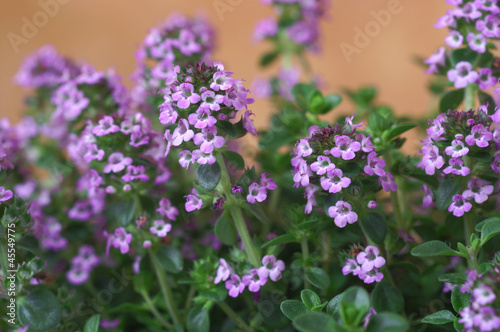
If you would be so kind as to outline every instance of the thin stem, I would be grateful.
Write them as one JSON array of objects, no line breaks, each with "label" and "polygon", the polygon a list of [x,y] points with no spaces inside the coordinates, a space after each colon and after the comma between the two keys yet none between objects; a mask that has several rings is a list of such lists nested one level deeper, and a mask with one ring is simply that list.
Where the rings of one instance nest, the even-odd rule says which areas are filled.
[{"label": "thin stem", "polygon": [[256,269],[261,265],[260,260],[255,247],[254,246],[247,227],[244,220],[240,207],[235,204],[235,200],[231,193],[231,185],[228,173],[222,157],[219,153],[217,159],[221,169],[221,177],[220,184],[224,193],[226,197],[226,203],[228,206],[229,212],[235,223],[237,230],[244,245],[245,251],[249,260]]},{"label": "thin stem", "polygon": [[166,275],[164,271],[159,264],[156,258],[151,249],[148,249],[150,256],[156,275],[161,287],[165,303],[175,325],[181,323],[181,318],[174,300],[172,291],[168,283]]},{"label": "thin stem", "polygon": [[468,260],[468,266],[470,270],[478,270],[477,254],[472,248],[470,239],[472,234],[474,231],[474,223],[472,215],[473,214],[467,213],[464,216],[464,229],[465,239],[468,251],[469,251]]},{"label": "thin stem", "polygon": [[243,331],[248,332],[252,332],[253,330],[248,324],[243,321],[239,315],[235,312],[224,302],[217,302],[217,303],[224,313],[236,323]]},{"label": "thin stem", "polygon": [[[303,259],[304,262],[308,259],[309,255],[308,241],[307,237],[304,236],[301,241],[301,247]],[[309,289],[310,287],[310,285],[307,279],[307,278],[304,277],[304,287],[305,289]],[[304,273],[305,271],[305,265],[304,267]]]},{"label": "thin stem", "polygon": [[172,325],[167,322],[159,312],[147,293],[145,292],[141,292],[141,294],[146,302],[151,312],[160,323],[168,329],[172,328]]},{"label": "thin stem", "polygon": [[187,320],[187,316],[191,307],[192,303],[192,300],[196,292],[196,287],[193,285],[192,284],[189,290],[186,302],[185,309],[185,319],[183,320]]},{"label": "thin stem", "polygon": [[465,110],[467,111],[475,108],[475,94],[477,85],[475,84],[468,84],[465,89],[465,100],[464,102],[465,106]]},{"label": "thin stem", "polygon": [[[398,192],[391,191],[390,195],[397,226],[399,230],[400,229],[406,230],[406,223],[402,214],[401,209],[401,204],[399,200]],[[389,170],[392,168],[392,157],[390,153],[390,151],[389,151],[384,154],[384,158],[386,162],[387,166]],[[402,188],[398,187],[398,191],[402,190],[400,189]]]}]

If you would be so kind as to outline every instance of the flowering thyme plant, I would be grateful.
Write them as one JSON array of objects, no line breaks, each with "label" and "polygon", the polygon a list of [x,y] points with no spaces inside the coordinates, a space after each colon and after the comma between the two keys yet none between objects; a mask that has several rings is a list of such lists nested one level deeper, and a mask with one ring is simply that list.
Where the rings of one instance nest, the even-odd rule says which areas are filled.
[{"label": "flowering thyme plant", "polygon": [[[499,210],[500,138],[500,108],[497,104],[498,59],[493,42],[500,38],[500,3],[490,0],[446,0],[453,7],[435,26],[450,29],[443,48],[423,62],[432,76],[432,93],[440,95],[440,101],[418,132],[417,119],[401,119],[390,107],[379,104],[373,86],[344,91],[355,109],[347,116],[336,115],[344,96],[334,93],[324,94],[306,60],[309,51],[319,52],[319,21],[328,16],[329,0],[269,0],[261,2],[274,8],[278,17],[258,22],[254,40],[270,42],[274,48],[259,61],[263,67],[281,58],[277,76],[249,85],[212,56],[215,34],[208,20],[174,15],[148,33],[137,53],[138,66],[130,92],[113,70],[103,71],[60,55],[52,45],[43,47],[25,60],[14,81],[31,90],[24,118],[16,124],[0,120],[0,221],[0,259],[3,308],[8,308],[0,323],[1,330],[10,331],[291,331],[313,332],[500,331],[500,217]],[[268,128],[258,132],[253,123],[255,97],[272,98],[275,111]],[[421,137],[420,151],[407,155],[400,150],[410,129]],[[258,137],[259,148],[253,161],[242,153],[247,133]]]}]

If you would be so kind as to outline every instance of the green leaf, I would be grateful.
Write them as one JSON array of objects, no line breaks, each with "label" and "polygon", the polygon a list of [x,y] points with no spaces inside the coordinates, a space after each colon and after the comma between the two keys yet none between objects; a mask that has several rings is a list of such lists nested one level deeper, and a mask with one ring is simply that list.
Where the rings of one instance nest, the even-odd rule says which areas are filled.
[{"label": "green leaf", "polygon": [[327,313],[333,317],[334,317],[339,314],[340,303],[344,295],[344,293],[341,293],[336,296],[329,301],[326,308]]},{"label": "green leaf", "polygon": [[140,270],[142,271],[134,277],[133,281],[133,285],[134,291],[141,294],[142,293],[148,293],[153,283],[153,275],[144,271]]},{"label": "green leaf", "polygon": [[203,306],[195,306],[188,312],[187,323],[187,328],[188,332],[208,332],[210,329],[210,321],[208,311],[203,309]]},{"label": "green leaf", "polygon": [[372,132],[377,133],[382,133],[386,130],[388,129],[388,125],[389,125],[388,121],[383,116],[375,112],[370,114],[368,121],[368,127]]},{"label": "green leaf", "polygon": [[239,170],[243,170],[245,167],[245,162],[242,156],[238,153],[233,151],[227,150],[223,152],[224,159],[226,160],[235,167]]},{"label": "green leaf", "polygon": [[450,273],[448,274],[443,274],[438,277],[438,280],[442,282],[448,282],[454,284],[464,284],[467,278],[468,274],[469,273]]},{"label": "green leaf", "polygon": [[386,139],[389,140],[404,133],[405,132],[410,130],[417,126],[416,125],[411,123],[406,123],[408,124],[399,124],[392,128],[387,132],[387,136]]},{"label": "green leaf", "polygon": [[95,314],[97,315],[94,315],[87,320],[84,326],[83,332],[98,332],[99,328],[100,319],[100,315],[99,314]]},{"label": "green leaf", "polygon": [[135,214],[136,207],[136,203],[133,198],[129,198],[123,200],[119,202],[115,202],[110,204],[106,211],[107,216],[109,221],[117,220],[120,226],[127,227],[133,219]]},{"label": "green leaf", "polygon": [[457,49],[451,52],[450,58],[452,66],[454,67],[460,62],[465,61],[471,63],[471,64],[475,62],[478,56],[478,53],[474,51],[469,48],[460,48],[462,49]]},{"label": "green leaf", "polygon": [[182,271],[183,267],[183,258],[179,250],[173,247],[169,246],[162,246],[157,250],[156,255],[161,266],[167,271],[171,273],[176,274]]},{"label": "green leaf", "polygon": [[328,275],[323,269],[316,267],[309,267],[308,269],[307,267],[305,274],[306,280],[308,280],[311,284],[320,289],[327,289],[330,285],[330,279]]},{"label": "green leaf", "polygon": [[276,51],[272,51],[263,55],[260,60],[260,65],[261,67],[265,67],[269,65],[276,60],[280,53],[281,52]]},{"label": "green leaf", "polygon": [[357,286],[352,286],[345,291],[340,303],[340,316],[343,323],[348,326],[358,326],[361,322],[363,318],[367,315],[371,307],[370,302],[370,298],[368,292],[364,288]]},{"label": "green leaf", "polygon": [[450,247],[443,242],[437,240],[433,240],[422,244],[416,247],[411,250],[411,255],[419,257],[425,257],[446,256],[463,256],[461,253],[451,249]]},{"label": "green leaf", "polygon": [[453,90],[445,92],[442,96],[439,103],[439,109],[441,113],[445,113],[449,110],[455,110],[462,102],[464,98],[464,89],[456,89],[458,90]]},{"label": "green leaf", "polygon": [[360,220],[360,224],[362,229],[364,233],[369,239],[375,243],[380,245],[384,243],[384,241],[387,231],[387,223],[384,217],[376,212],[371,212],[364,216]]},{"label": "green leaf", "polygon": [[496,104],[494,100],[491,95],[482,91],[483,90],[478,90],[478,97],[481,105],[488,105],[487,110],[488,110],[488,114],[494,114],[495,110]]},{"label": "green leaf", "polygon": [[372,317],[367,327],[366,332],[404,332],[409,331],[410,327],[408,323],[404,318],[399,315],[392,313],[381,313]]},{"label": "green leaf", "polygon": [[404,310],[404,299],[401,293],[397,288],[386,281],[382,281],[376,285],[372,293],[372,297],[373,307],[376,312],[387,312],[402,313]]},{"label": "green leaf", "polygon": [[229,121],[225,120],[218,120],[216,124],[217,129],[226,134],[230,137],[230,138],[235,139],[245,136],[247,132],[245,128],[244,130],[243,124],[241,120],[238,122],[234,124]]},{"label": "green leaf", "polygon": [[48,290],[37,290],[25,297],[18,300],[17,310],[19,322],[24,326],[30,324],[29,329],[33,331],[44,331],[54,327],[60,322],[62,314],[61,306],[56,296]]},{"label": "green leaf", "polygon": [[438,210],[446,211],[452,202],[452,197],[458,194],[461,186],[461,182],[454,179],[450,179],[440,183],[436,192],[436,202]]},{"label": "green leaf", "polygon": [[227,297],[228,293],[226,289],[222,285],[211,289],[205,290],[199,292],[199,296],[214,302],[220,302],[224,301]]},{"label": "green leaf", "polygon": [[301,108],[305,110],[309,110],[310,104],[310,100],[314,99],[314,96],[321,95],[314,85],[310,84],[299,83],[295,85],[292,89],[292,94],[294,97],[295,101]]},{"label": "green leaf", "polygon": [[333,318],[326,314],[321,312],[308,312],[300,315],[293,320],[293,325],[298,331],[305,332],[332,332],[339,331],[338,326],[333,319]]},{"label": "green leaf", "polygon": [[295,235],[288,233],[290,234],[284,234],[272,239],[265,243],[260,247],[265,248],[282,244],[294,242],[298,242],[297,237],[296,239]]},{"label": "green leaf", "polygon": [[328,112],[332,110],[338,106],[342,101],[342,97],[340,95],[336,94],[330,94],[326,96],[325,95],[324,100],[328,107],[326,108],[328,109],[327,111],[322,113],[323,114]]},{"label": "green leaf", "polygon": [[482,246],[488,241],[495,236],[500,234],[500,218],[495,218],[497,219],[490,218],[494,220],[491,220],[487,223],[484,224],[481,231],[481,243],[480,245]]},{"label": "green leaf", "polygon": [[492,65],[494,60],[494,56],[493,55],[490,51],[486,51],[486,52],[479,55],[479,58],[477,62],[477,67],[485,68],[486,67],[490,68]]},{"label": "green leaf", "polygon": [[441,310],[443,311],[436,312],[425,317],[422,320],[423,323],[438,325],[454,322],[457,318],[453,313],[447,310]]},{"label": "green leaf", "polygon": [[484,225],[490,222],[490,221],[499,220],[500,220],[500,217],[490,217],[492,218],[488,218],[476,224],[474,228],[476,232],[481,232]]},{"label": "green leaf", "polygon": [[451,299],[453,308],[457,312],[459,312],[464,308],[470,305],[471,303],[470,301],[472,297],[470,293],[461,293],[460,290],[461,287],[455,287],[452,291]]},{"label": "green leaf", "polygon": [[288,319],[293,320],[300,315],[304,313],[309,312],[309,310],[301,301],[295,300],[286,300],[281,303],[280,308],[282,312]]},{"label": "green leaf", "polygon": [[221,168],[217,162],[210,165],[206,164],[199,165],[196,171],[196,176],[199,184],[203,189],[207,191],[211,191],[215,189],[219,182],[221,177]]},{"label": "green leaf", "polygon": [[292,140],[294,140],[292,135],[287,131],[283,129],[272,129],[265,132],[261,135],[261,139],[259,141],[259,148],[265,150],[274,151],[287,144],[291,143]]},{"label": "green leaf", "polygon": [[320,305],[321,303],[320,297],[313,291],[308,289],[305,289],[301,291],[301,297],[302,301],[306,307],[310,310],[315,306]]},{"label": "green leaf", "polygon": [[235,244],[238,239],[238,235],[237,230],[228,210],[224,210],[224,211],[217,221],[215,225],[214,230],[215,234],[220,241],[224,244],[230,246]]}]

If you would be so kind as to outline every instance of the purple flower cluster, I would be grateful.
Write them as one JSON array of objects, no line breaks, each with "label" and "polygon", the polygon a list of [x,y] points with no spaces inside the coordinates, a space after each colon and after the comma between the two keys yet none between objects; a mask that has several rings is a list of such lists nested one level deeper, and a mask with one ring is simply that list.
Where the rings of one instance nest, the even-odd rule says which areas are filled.
[{"label": "purple flower cluster", "polygon": [[164,87],[164,83],[169,74],[169,68],[178,65],[182,67],[199,62],[209,61],[215,42],[215,34],[212,26],[208,23],[204,17],[200,16],[192,18],[188,18],[178,13],[174,13],[168,17],[166,21],[159,26],[152,29],[146,37],[136,55],[139,65],[139,69],[134,75],[139,84],[133,89],[132,96],[135,103],[142,105],[147,104],[147,98],[151,96]]},{"label": "purple flower cluster", "polygon": [[460,291],[463,293],[470,293],[472,297],[470,301],[470,305],[462,309],[460,313],[461,318],[457,322],[464,324],[465,331],[470,332],[488,332],[500,330],[500,309],[498,301],[498,294],[500,294],[499,271],[498,266],[492,270],[483,274],[478,274],[476,270],[470,271],[465,284],[461,286]]},{"label": "purple flower cluster", "polygon": [[384,277],[383,273],[378,269],[385,265],[386,261],[381,255],[380,257],[380,252],[378,248],[374,246],[367,246],[364,251],[359,252],[355,258],[356,259],[347,259],[346,264],[342,269],[343,274],[347,275],[351,273],[356,276],[357,276],[366,283],[380,282]]},{"label": "purple flower cluster", "polygon": [[233,269],[222,257],[219,261],[219,266],[217,270],[217,274],[214,280],[215,285],[225,280],[225,287],[229,292],[229,296],[236,297],[244,291],[247,286],[250,292],[259,292],[260,288],[266,284],[269,279],[274,282],[280,280],[282,275],[281,273],[285,268],[285,263],[281,260],[277,260],[274,255],[265,255],[262,260],[262,266],[256,269],[252,269],[242,277],[237,274],[235,274]]},{"label": "purple flower cluster", "polygon": [[[277,188],[277,186],[273,179],[269,178],[267,173],[263,173],[261,176],[260,181],[251,183],[248,188],[248,193],[246,198],[249,203],[254,204],[257,202],[263,202],[267,197],[267,190],[273,190]],[[242,193],[242,187],[238,186],[233,186],[233,193],[237,192]]]},{"label": "purple flower cluster", "polygon": [[80,67],[59,54],[52,45],[46,45],[27,57],[26,58],[14,78],[14,81],[19,85],[27,89],[47,87],[52,88],[64,82],[68,79],[77,76],[80,72]]},{"label": "purple flower cluster", "polygon": [[167,141],[165,156],[169,154],[171,147],[183,145],[186,149],[179,153],[179,162],[182,167],[188,168],[190,164],[196,163],[201,164],[213,164],[216,160],[215,154],[216,149],[220,149],[225,145],[226,141],[224,134],[219,132],[217,125],[222,121],[228,121],[234,119],[238,111],[245,110],[240,124],[244,130],[256,135],[256,130],[250,117],[253,113],[246,106],[254,101],[248,97],[248,91],[243,85],[243,81],[231,78],[232,73],[225,70],[221,64],[211,64],[203,63],[187,67],[182,70],[178,66],[170,68],[166,83],[167,87],[163,90],[165,102],[160,106],[160,113],[159,118],[161,123],[169,127],[165,132],[164,136]]},{"label": "purple flower cluster", "polygon": [[255,28],[254,39],[258,41],[262,40],[266,38],[277,39],[280,33],[288,37],[291,42],[300,46],[315,50],[318,48],[319,30],[319,21],[324,18],[328,9],[330,2],[329,0],[261,0],[265,4],[274,6],[276,11],[280,16],[279,22],[290,22],[286,24],[280,24],[273,18],[267,18],[259,22]]},{"label": "purple flower cluster", "polygon": [[[305,213],[311,213],[314,206],[316,206],[316,195],[320,188],[325,192],[331,194],[341,193],[345,198],[337,201],[335,205],[329,207],[328,213],[338,227],[345,227],[347,223],[351,224],[357,221],[358,217],[354,211],[352,205],[355,201],[359,201],[359,197],[353,198],[360,193],[359,187],[350,185],[355,181],[362,180],[374,181],[378,186],[386,191],[397,191],[397,186],[392,175],[385,170],[385,161],[379,158],[370,137],[356,132],[356,128],[362,124],[352,124],[352,118],[346,118],[346,125],[342,127],[338,124],[322,128],[315,126],[309,127],[309,136],[301,139],[296,145],[292,159],[295,187],[304,187],[307,200]],[[355,165],[361,165],[359,173],[352,178],[343,174],[350,171]]]},{"label": "purple flower cluster", "polygon": [[[435,119],[430,121],[427,131],[428,136],[424,139],[421,151],[422,158],[418,166],[424,170],[427,175],[434,175],[438,170],[438,177],[443,178],[461,177],[468,179],[467,188],[461,193],[453,196],[453,200],[448,209],[454,216],[459,217],[470,211],[472,207],[472,201],[478,204],[483,204],[494,191],[493,184],[479,177],[474,167],[475,160],[470,157],[484,152],[491,160],[488,166],[496,173],[500,173],[500,156],[496,154],[500,147],[500,130],[491,127],[492,121],[496,116],[488,116],[483,105],[477,112],[473,110],[462,112],[456,110],[441,114]],[[423,207],[427,208],[433,204],[434,196],[430,188],[423,185],[424,194]]]},{"label": "purple flower cluster", "polygon": [[[446,2],[457,7],[448,11],[447,14],[440,18],[434,27],[441,28],[449,28],[449,35],[445,39],[446,44],[453,49],[457,49],[464,45],[474,52],[481,54],[486,52],[489,39],[496,39],[500,38],[500,19],[498,18],[499,8],[497,1],[484,0],[464,1],[447,0]],[[457,62],[455,67],[448,70],[447,75],[450,82],[453,82],[456,88],[463,88],[469,84],[478,84],[482,90],[487,90],[496,85],[497,80],[493,75],[492,69],[487,67],[474,69],[472,62],[464,61]],[[450,55],[443,46],[437,52],[423,62],[429,65],[427,73],[437,73],[440,67],[445,67],[447,58]]]},{"label": "purple flower cluster", "polygon": [[74,285],[79,285],[83,283],[89,279],[90,274],[94,267],[98,265],[100,261],[99,257],[94,253],[94,248],[89,245],[85,245],[80,247],[79,251],[77,256],[73,257],[71,261],[71,269],[67,272],[66,277],[69,282]]}]

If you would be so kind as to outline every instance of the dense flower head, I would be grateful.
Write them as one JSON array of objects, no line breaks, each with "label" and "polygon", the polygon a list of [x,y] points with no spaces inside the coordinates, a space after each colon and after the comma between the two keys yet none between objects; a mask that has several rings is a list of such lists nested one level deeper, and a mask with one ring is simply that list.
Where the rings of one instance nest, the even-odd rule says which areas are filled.
[{"label": "dense flower head", "polygon": [[343,199],[338,199],[336,203],[329,207],[328,213],[338,227],[344,227],[348,223],[354,223],[359,218],[354,210],[356,201],[361,202],[364,196],[363,186],[370,186],[376,190],[395,191],[397,187],[392,175],[385,170],[385,163],[383,159],[379,158],[371,138],[355,131],[360,124],[353,125],[351,118],[347,118],[345,127],[338,124],[321,128],[314,126],[309,129],[309,136],[298,141],[292,155],[292,159],[295,187],[305,187],[308,201],[305,212],[309,214],[316,203],[315,195],[320,194],[326,195],[331,194],[343,195]]},{"label": "dense flower head", "polygon": [[466,331],[481,332],[498,331],[500,328],[500,306],[498,301],[500,292],[500,285],[498,265],[493,264],[489,271],[479,275],[476,270],[470,271],[465,284],[461,286],[460,291],[463,293],[470,293],[471,298],[469,305],[460,310],[460,317],[458,322],[464,324]]},{"label": "dense flower head", "polygon": [[[216,149],[221,149],[226,143],[227,137],[220,127],[235,126],[243,133],[248,132],[256,134],[252,119],[248,116],[252,114],[246,107],[254,101],[247,96],[249,91],[244,87],[241,80],[233,79],[231,72],[225,70],[221,64],[199,63],[193,66],[188,66],[182,70],[178,67],[170,68],[171,78],[163,92],[165,101],[160,107],[160,122],[168,127],[164,135],[167,142],[165,157],[169,154],[172,146],[176,147],[181,146],[186,149],[179,153],[181,166],[188,168],[190,164],[212,164],[216,161],[214,154]],[[240,122],[234,125],[227,121],[235,119],[238,111],[244,112]]]},{"label": "dense flower head", "polygon": [[62,83],[67,79],[72,78],[78,75],[80,71],[80,66],[59,54],[52,45],[45,45],[33,53],[26,57],[14,78],[14,81],[19,85],[25,88],[38,88],[47,87],[52,88]]},{"label": "dense flower head", "polygon": [[[456,177],[463,178],[467,181],[467,187],[452,197],[452,201],[448,209],[455,217],[460,217],[471,210],[473,203],[482,204],[487,201],[488,197],[494,193],[494,187],[487,179],[483,179],[484,173],[479,169],[489,168],[496,173],[500,171],[496,165],[498,146],[498,129],[492,126],[494,117],[481,110],[476,111],[472,110],[465,112],[454,110],[439,115],[436,119],[429,121],[428,135],[423,141],[423,145],[420,151],[422,156],[418,166],[424,170],[426,174],[431,175],[437,174],[440,178],[449,179]],[[424,208],[432,205],[434,197],[431,188],[425,186]],[[482,161],[477,161],[477,155],[483,156]],[[479,168],[479,162],[485,163]]]},{"label": "dense flower head", "polygon": [[[477,53],[478,55],[486,53],[492,47],[488,46],[494,41],[500,38],[500,19],[498,18],[499,8],[498,0],[475,0],[473,1],[447,1],[450,5],[455,6],[437,21],[435,27],[440,28],[448,28],[449,34],[445,39],[445,43],[451,48]],[[486,90],[495,85],[496,81],[489,72],[490,68],[481,68],[479,63],[465,61],[464,57],[457,62],[452,55],[450,61],[446,61],[450,58],[450,53],[442,46],[436,53],[423,62],[429,66],[427,73],[446,73],[449,81],[454,83],[455,88],[463,88],[469,84],[479,84],[481,89]]]},{"label": "dense flower head", "polygon": [[356,255],[352,258],[347,259],[346,263],[342,269],[343,274],[347,275],[351,273],[356,276],[357,276],[366,283],[380,282],[384,277],[383,273],[378,270],[385,265],[386,261],[384,257],[380,256],[380,250],[375,246],[367,246],[364,251],[356,250]]},{"label": "dense flower head", "polygon": [[164,85],[165,81],[168,77],[170,68],[178,65],[182,67],[202,61],[209,61],[215,44],[215,34],[212,25],[202,16],[196,16],[192,18],[186,17],[179,13],[173,13],[160,25],[150,30],[140,47],[136,55],[138,62],[138,69],[134,76],[138,84],[134,89],[133,94],[134,101],[143,109],[149,98],[152,98]]}]

